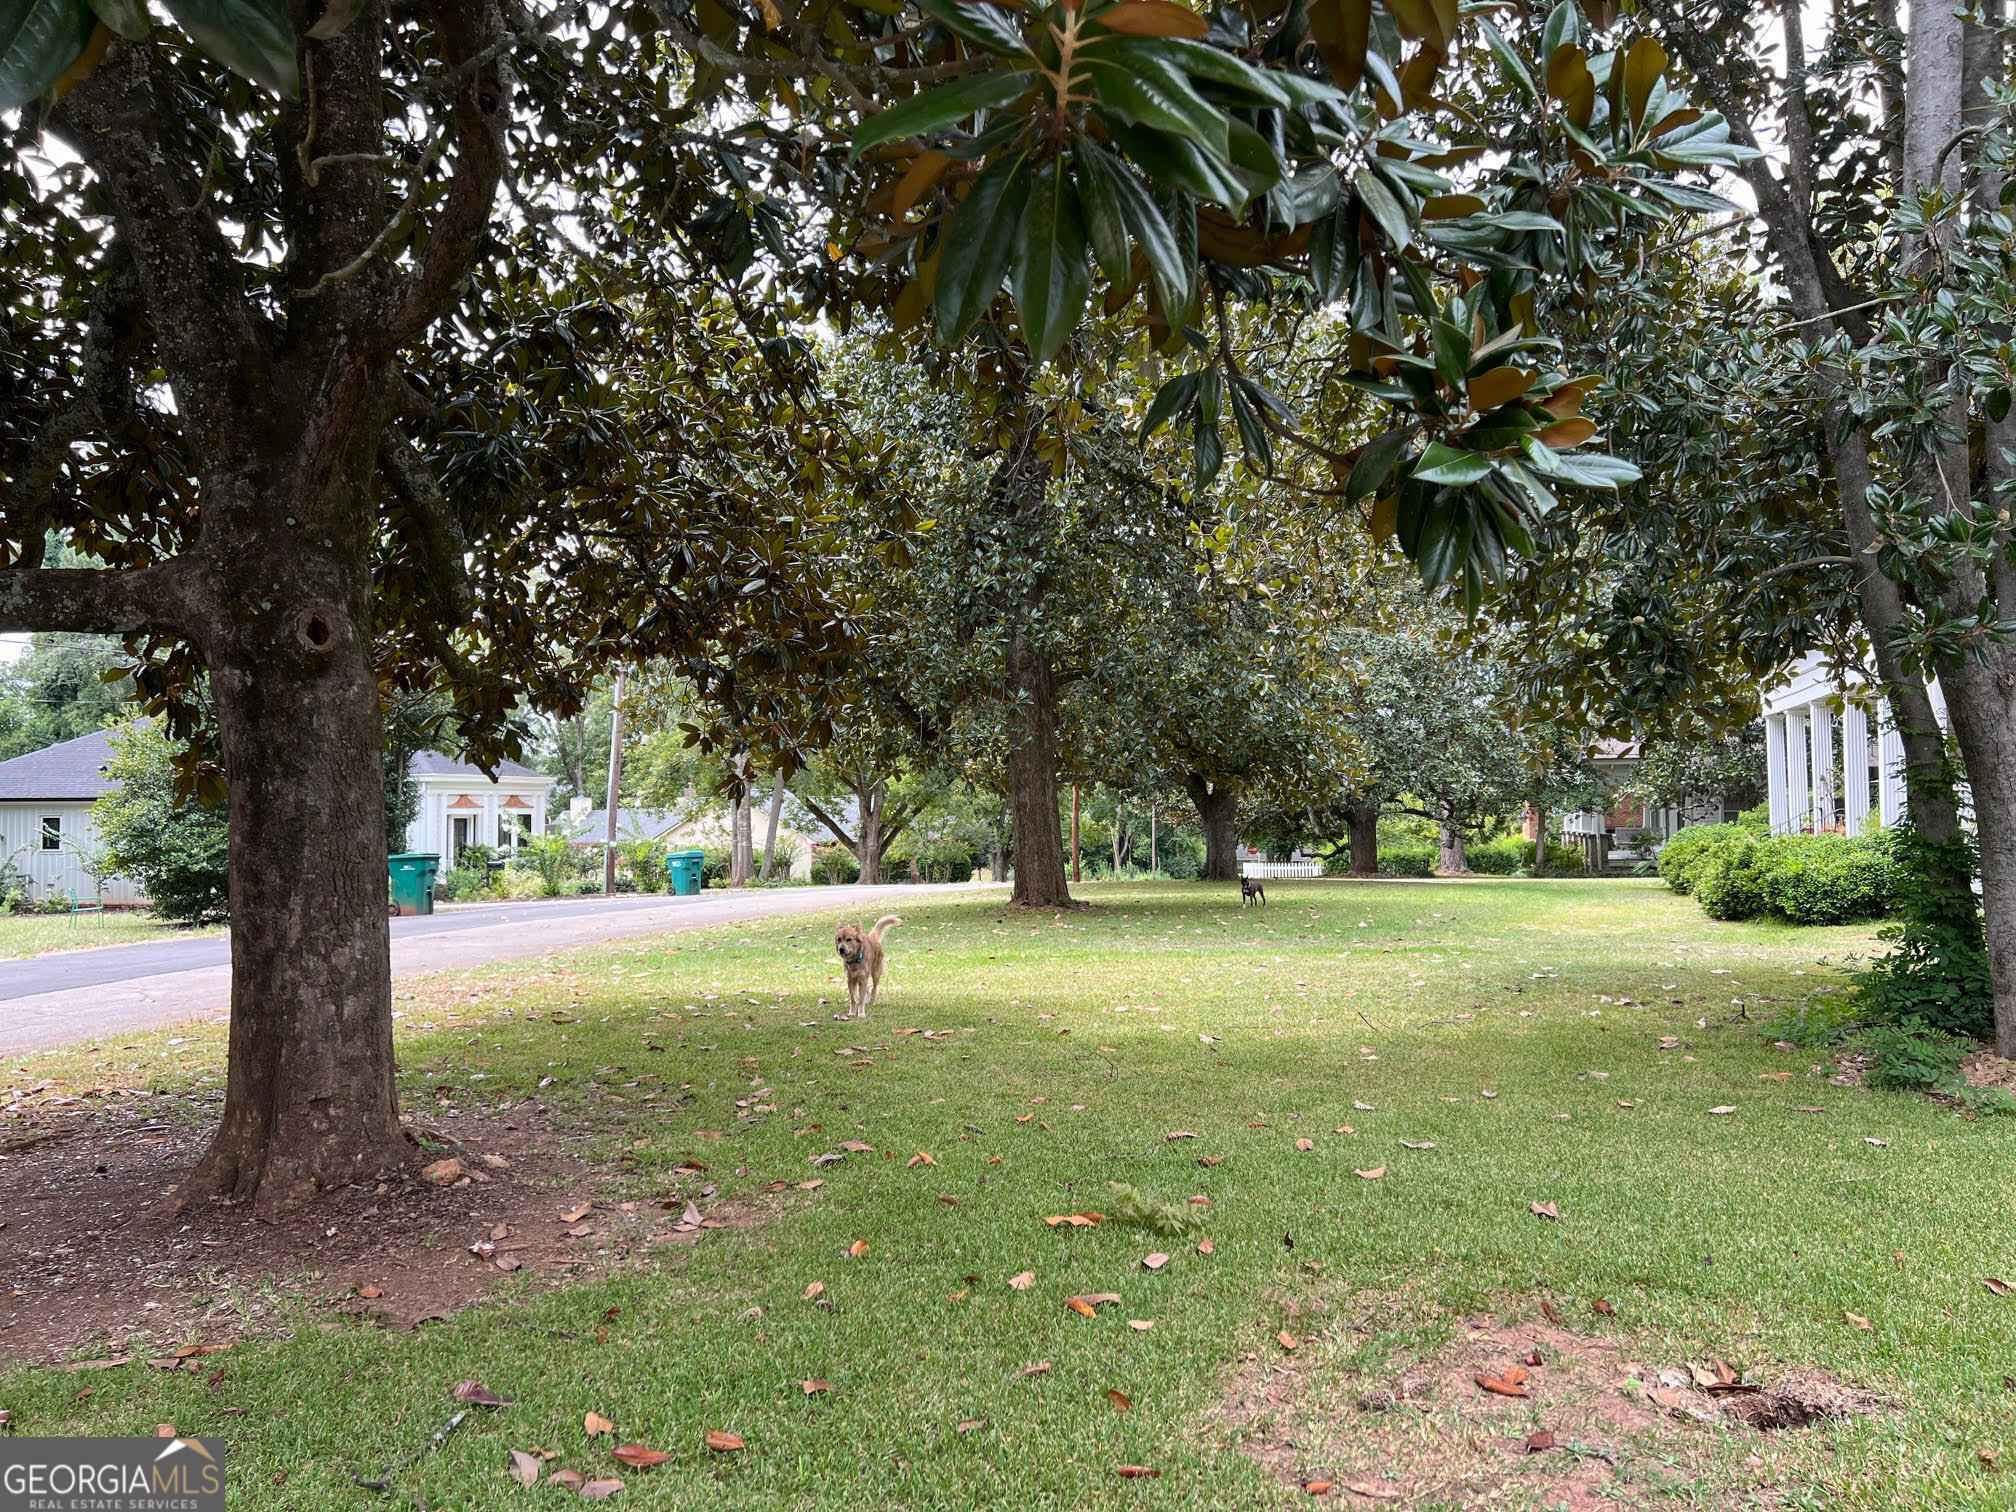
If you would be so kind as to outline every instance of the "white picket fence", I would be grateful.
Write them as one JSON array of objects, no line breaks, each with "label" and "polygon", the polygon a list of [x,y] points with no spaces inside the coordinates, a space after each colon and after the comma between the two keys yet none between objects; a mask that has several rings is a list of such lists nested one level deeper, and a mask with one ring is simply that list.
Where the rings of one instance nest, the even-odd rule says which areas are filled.
[{"label": "white picket fence", "polygon": [[1322,877],[1321,864],[1313,861],[1299,862],[1270,862],[1250,861],[1242,864],[1242,876],[1262,880],[1295,879],[1314,879]]}]

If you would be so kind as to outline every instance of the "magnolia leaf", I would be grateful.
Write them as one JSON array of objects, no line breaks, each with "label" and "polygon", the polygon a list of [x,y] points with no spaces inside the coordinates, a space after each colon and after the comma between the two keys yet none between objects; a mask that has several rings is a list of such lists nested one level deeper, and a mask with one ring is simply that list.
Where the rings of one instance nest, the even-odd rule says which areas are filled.
[{"label": "magnolia leaf", "polygon": [[1021,69],[1004,69],[962,78],[912,97],[859,123],[851,134],[854,154],[881,142],[930,132],[972,115],[975,111],[1007,104],[1025,91],[1032,76]]},{"label": "magnolia leaf", "polygon": [[1458,450],[1436,440],[1425,450],[1412,474],[1415,481],[1450,486],[1461,486],[1478,482],[1492,471],[1491,459],[1479,453]]},{"label": "magnolia leaf", "polygon": [[1203,17],[1169,0],[1125,0],[1120,4],[1099,13],[1092,19],[1110,31],[1133,36],[1201,39],[1207,35],[1210,26]]},{"label": "magnolia leaf", "polygon": [[1086,234],[1076,190],[1062,156],[1054,158],[1037,173],[1019,229],[1008,277],[1028,345],[1039,364],[1055,354],[1074,330],[1083,311],[1089,287]]},{"label": "magnolia leaf", "polygon": [[297,45],[286,7],[280,0],[164,0],[168,9],[205,54],[217,62],[291,100],[299,97]]},{"label": "magnolia leaf", "polygon": [[0,0],[0,110],[17,108],[44,94],[80,56],[90,41],[97,19],[87,0]]},{"label": "magnolia leaf", "polygon": [[90,6],[96,17],[115,33],[129,40],[140,40],[147,36],[152,24],[143,0],[90,0]]},{"label": "magnolia leaf", "polygon": [[961,205],[940,255],[934,293],[939,344],[949,346],[964,336],[992,302],[1006,274],[1013,249],[1013,237],[1029,193],[1030,177],[1026,155],[1018,154],[998,160],[980,176]]}]

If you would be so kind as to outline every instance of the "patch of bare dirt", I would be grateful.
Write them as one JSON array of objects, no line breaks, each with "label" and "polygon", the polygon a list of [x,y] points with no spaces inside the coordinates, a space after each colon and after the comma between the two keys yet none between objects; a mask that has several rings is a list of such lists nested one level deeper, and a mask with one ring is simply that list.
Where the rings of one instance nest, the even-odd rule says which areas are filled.
[{"label": "patch of bare dirt", "polygon": [[2003,1059],[1990,1050],[1984,1049],[1968,1057],[1961,1067],[1962,1074],[1969,1085],[1980,1088],[1996,1088],[2016,1093],[2016,1060]]},{"label": "patch of bare dirt", "polygon": [[1798,1430],[1881,1409],[1880,1399],[1812,1369],[1785,1368],[1752,1381],[1718,1361],[1661,1365],[1634,1360],[1616,1340],[1583,1334],[1542,1319],[1521,1322],[1482,1314],[1460,1320],[1457,1339],[1428,1354],[1395,1354],[1371,1369],[1326,1369],[1324,1339],[1299,1340],[1297,1351],[1250,1357],[1227,1403],[1227,1418],[1242,1434],[1243,1446],[1280,1482],[1355,1507],[1545,1508],[1550,1512],[1610,1512],[1648,1497],[1680,1496],[1693,1506],[1768,1507],[1782,1503],[1772,1462],[1778,1430]]},{"label": "patch of bare dirt", "polygon": [[[169,1218],[155,1210],[205,1147],[209,1124],[156,1122],[122,1102],[0,1128],[0,1362],[52,1363],[86,1356],[211,1371],[208,1348],[295,1324],[298,1306],[366,1316],[388,1327],[416,1327],[479,1301],[495,1286],[515,1280],[554,1284],[601,1275],[658,1245],[690,1243],[713,1228],[750,1226],[768,1216],[754,1207],[719,1200],[703,1172],[647,1201],[597,1200],[606,1176],[570,1153],[529,1107],[494,1117],[457,1114],[449,1126],[417,1128],[414,1173],[398,1181],[347,1187],[280,1215],[256,1215],[246,1206],[216,1203]],[[440,1185],[418,1176],[422,1163],[446,1160],[460,1167]]]}]

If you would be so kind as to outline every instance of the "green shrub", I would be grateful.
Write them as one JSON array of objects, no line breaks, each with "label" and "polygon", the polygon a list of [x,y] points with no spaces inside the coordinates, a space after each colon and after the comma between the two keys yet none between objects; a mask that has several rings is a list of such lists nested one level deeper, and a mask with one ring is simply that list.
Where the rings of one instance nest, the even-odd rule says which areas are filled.
[{"label": "green shrub", "polygon": [[1897,1023],[1868,1026],[1861,1035],[1861,1045],[1872,1061],[1864,1080],[1874,1089],[1927,1092],[1941,1089],[1958,1076],[1960,1066],[1972,1048],[1971,1040],[1945,1033],[1914,1017]]},{"label": "green shrub", "polygon": [[1157,860],[1161,874],[1172,880],[1195,880],[1201,872],[1204,858],[1204,845],[1201,837],[1179,830],[1163,831],[1157,849]]},{"label": "green shrub", "polygon": [[1659,876],[1675,893],[1686,894],[1692,891],[1697,875],[1723,846],[1745,836],[1754,838],[1754,832],[1739,824],[1694,825],[1682,828],[1662,845],[1658,853],[1657,862]]},{"label": "green shrub", "polygon": [[[1534,843],[1521,837],[1508,835],[1468,847],[1465,853],[1471,869],[1479,874],[1502,876],[1530,874],[1534,855]],[[1586,861],[1580,848],[1549,843],[1547,850],[1547,870],[1557,873],[1581,872]]]},{"label": "green shrub", "polygon": [[1752,919],[1765,912],[1767,905],[1760,854],[1763,843],[1748,835],[1739,835],[1714,848],[1693,875],[1693,894],[1709,917],[1725,921]]},{"label": "green shrub", "polygon": [[1438,856],[1438,849],[1432,845],[1400,844],[1382,844],[1379,851],[1379,869],[1382,874],[1406,877],[1428,877],[1433,875]]},{"label": "green shrub", "polygon": [[174,763],[177,747],[154,726],[135,724],[113,738],[113,757],[106,772],[119,784],[96,801],[92,811],[101,840],[111,852],[116,872],[138,881],[159,918],[198,924],[222,922],[228,918],[228,821],[226,808],[180,799]]},{"label": "green shrub", "polygon": [[1761,1032],[1766,1039],[1787,1042],[1804,1049],[1821,1049],[1840,1044],[1851,1037],[1859,1026],[1862,1010],[1858,995],[1838,987],[1815,990],[1796,1006],[1783,1010],[1763,1026]]},{"label": "green shrub", "polygon": [[1822,834],[1781,836],[1760,843],[1764,891],[1768,908],[1794,923],[1810,925],[1838,924],[1880,917],[1891,909],[1896,871],[1888,843],[1882,835],[1856,837]]},{"label": "green shrub", "polygon": [[1896,948],[1854,976],[1866,1018],[1891,1023],[1915,1019],[1939,1031],[1985,1038],[1993,1031],[1993,1004],[1980,904],[1971,884],[1977,867],[1972,839],[1963,833],[1935,846],[1907,827],[1892,832],[1888,842],[1894,863],[1893,892],[1901,923],[1879,933]]},{"label": "green shrub", "polygon": [[811,867],[811,882],[821,885],[847,885],[859,880],[860,868],[854,856],[839,844],[823,846],[815,845]]},{"label": "green shrub", "polygon": [[491,875],[486,865],[464,865],[442,874],[437,881],[437,895],[442,901],[455,902],[470,901],[491,896]]}]

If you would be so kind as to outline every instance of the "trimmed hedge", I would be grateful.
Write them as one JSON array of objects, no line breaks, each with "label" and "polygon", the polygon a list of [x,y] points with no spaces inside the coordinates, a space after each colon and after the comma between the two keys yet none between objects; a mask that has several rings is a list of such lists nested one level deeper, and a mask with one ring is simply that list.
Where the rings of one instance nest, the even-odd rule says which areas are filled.
[{"label": "trimmed hedge", "polygon": [[[1466,847],[1466,859],[1471,870],[1480,875],[1506,876],[1530,871],[1533,854],[1533,842],[1510,836],[1503,837]],[[1405,877],[1432,877],[1440,855],[1438,846],[1428,843],[1402,843],[1382,844],[1379,850],[1379,869],[1382,874]],[[1578,873],[1584,870],[1584,857],[1579,848],[1550,844],[1547,851],[1547,868],[1553,874]]]},{"label": "trimmed hedge", "polygon": [[[1719,825],[1685,828],[1661,849],[1660,875],[1676,892],[1691,892],[1710,917],[1727,921],[1773,916],[1798,924],[1839,924],[1878,918],[1889,912],[1897,895],[1897,869],[1888,838],[1882,834],[1852,838],[1837,834],[1760,836],[1744,825]],[[1669,862],[1667,852],[1685,840],[1690,842]]]}]

